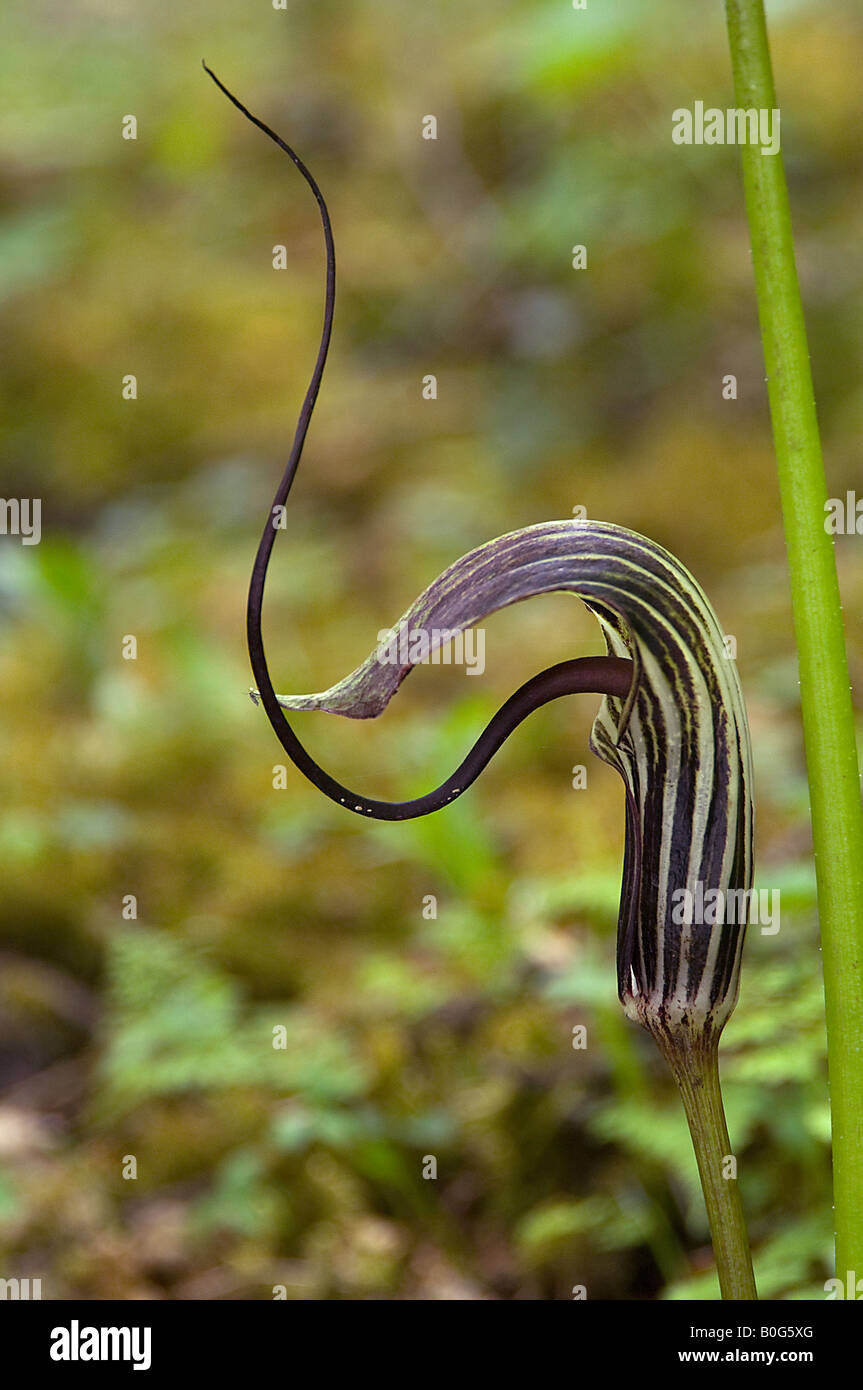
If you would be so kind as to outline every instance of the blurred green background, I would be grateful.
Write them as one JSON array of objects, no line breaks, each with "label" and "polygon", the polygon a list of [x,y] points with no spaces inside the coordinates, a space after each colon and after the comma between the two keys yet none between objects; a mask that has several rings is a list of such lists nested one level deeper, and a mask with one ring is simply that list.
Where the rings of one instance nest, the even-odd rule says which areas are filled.
[{"label": "blurred green background", "polygon": [[[684,1121],[658,1053],[616,1004],[614,946],[623,832],[622,787],[586,748],[596,700],[562,700],[531,717],[463,801],[424,822],[370,825],[339,811],[290,769],[285,791],[271,785],[282,751],[249,697],[243,614],[250,566],[318,344],[323,256],[313,200],[287,161],[225,102],[199,68],[201,58],[306,157],[330,201],[340,270],[335,339],[317,416],[269,580],[264,630],[279,689],[320,690],[355,666],[422,587],[464,550],[508,529],[586,509],[656,538],[694,570],[736,642],[756,750],[759,884],[782,891],[781,933],[749,936],[740,1003],[722,1047],[726,1102],[763,1297],[818,1298],[831,1271],[829,1136],[819,946],[786,575],[737,150],[672,145],[671,112],[679,106],[732,104],[722,4],[594,0],[579,14],[564,0],[345,0],[167,3],[161,0],[8,6],[0,23],[0,270],[4,496],[43,498],[43,543],[0,539],[2,1049],[0,1053],[0,1275],[43,1278],[43,1298],[218,1298],[457,1299],[614,1298],[716,1297],[708,1235]],[[863,19],[853,0],[791,4],[769,4],[798,252],[832,496],[860,485]],[[603,649],[596,626],[576,601],[559,594],[490,619],[484,677],[435,666],[416,672],[379,724],[302,715],[299,731],[329,770],[372,796],[415,796],[449,774],[489,715],[518,684],[552,662]],[[863,681],[863,539],[837,539],[855,691]],[[588,246],[588,270],[571,269],[573,244]],[[439,140],[420,138],[425,114],[437,115]],[[722,400],[724,374],[738,376],[738,400]],[[120,138],[124,115],[137,116],[138,140]],[[438,400],[422,400],[425,374],[438,376]],[[120,397],[127,373],[137,375],[138,400]],[[576,764],[588,766],[587,790],[570,786]],[[275,244],[287,246],[287,270],[271,268]],[[587,1050],[571,1048],[575,1025],[587,1026]],[[125,635],[137,636],[137,660],[122,659]]]}]

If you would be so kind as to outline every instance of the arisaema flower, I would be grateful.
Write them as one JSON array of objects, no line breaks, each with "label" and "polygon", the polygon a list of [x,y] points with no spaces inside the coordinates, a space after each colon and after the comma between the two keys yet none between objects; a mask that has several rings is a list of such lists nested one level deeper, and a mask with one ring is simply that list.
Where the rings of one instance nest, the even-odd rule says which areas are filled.
[{"label": "arisaema flower", "polygon": [[[287,464],[259,543],[249,593],[246,630],[257,691],[278,739],[296,766],[323,792],[349,812],[398,821],[441,809],[465,792],[509,734],[534,708],[565,693],[593,691],[604,695],[591,735],[592,750],[621,774],[625,791],[625,844],[617,945],[617,987],[625,1012],[652,1033],[675,1073],[687,1112],[717,1250],[737,1245],[742,1216],[735,1184],[721,1169],[728,1149],[716,1064],[718,1037],[736,1002],[746,911],[699,922],[680,905],[697,901],[746,903],[752,880],[752,777],[749,733],[739,679],[716,615],[697,581],[675,557],[651,540],[607,522],[565,520],[535,525],[495,539],[461,557],[425,590],[363,664],[325,693],[277,696],[270,677],[261,634],[261,611],[267,566],[307,433],[325,364],[333,321],[336,260],[329,215],[317,182],[295,152],[207,72],[232,102],[290,157],[317,197],[327,250],[326,303],[320,348]],[[379,716],[413,666],[415,648],[425,654],[507,605],[552,591],[571,591],[595,614],[605,637],[608,656],[562,662],[530,680],[500,709],[455,772],[435,790],[410,802],[385,802],[352,792],[318,766],[301,743],[283,711],[324,711],[362,720]],[[751,1270],[720,1262],[725,1296],[754,1297]]]},{"label": "arisaema flower", "polygon": [[[360,668],[320,695],[277,696],[279,706],[293,711],[319,710],[362,719],[380,715],[411,669],[410,650],[429,651],[509,604],[551,591],[568,591],[580,597],[601,624],[610,658],[623,664],[608,670],[626,681],[626,693],[606,693],[591,734],[592,751],[620,772],[626,791],[625,851],[618,933],[618,991],[627,1013],[657,1033],[720,1031],[736,1002],[744,924],[686,922],[685,904],[700,901],[737,903],[752,881],[752,774],[748,728],[738,676],[715,614],[699,585],[681,563],[650,539],[604,522],[566,520],[531,526],[487,543],[456,561],[415,602]],[[337,799],[362,814],[375,814],[374,803],[341,795]],[[464,776],[449,786],[441,805],[464,792]]]}]

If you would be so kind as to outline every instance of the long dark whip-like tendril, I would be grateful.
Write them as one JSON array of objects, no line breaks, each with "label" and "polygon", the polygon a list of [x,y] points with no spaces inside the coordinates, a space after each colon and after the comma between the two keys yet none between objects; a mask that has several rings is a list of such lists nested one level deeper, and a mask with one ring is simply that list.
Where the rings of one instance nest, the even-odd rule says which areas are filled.
[{"label": "long dark whip-like tendril", "polygon": [[271,681],[262,639],[262,608],[266,574],[277,530],[274,513],[285,505],[295,477],[321,383],[331,337],[335,299],[335,247],[327,205],[313,175],[293,149],[239,101],[204,62],[205,72],[240,112],[288,155],[314,194],[320,211],[326,250],[326,288],[323,327],[317,359],[299,415],[290,454],[262,534],[253,566],[247,605],[247,636],[251,664],[260,698],[276,736],[295,766],[324,794],[353,812],[383,820],[400,821],[424,815],[450,804],[473,783],[508,736],[530,713],[549,701],[572,693],[594,693],[626,698],[631,680],[632,661],[614,657],[585,657],[556,664],[524,683],[492,718],[456,771],[433,791],[415,799],[401,802],[380,801],[356,794],[331,777],[310,756],[286,718]]}]

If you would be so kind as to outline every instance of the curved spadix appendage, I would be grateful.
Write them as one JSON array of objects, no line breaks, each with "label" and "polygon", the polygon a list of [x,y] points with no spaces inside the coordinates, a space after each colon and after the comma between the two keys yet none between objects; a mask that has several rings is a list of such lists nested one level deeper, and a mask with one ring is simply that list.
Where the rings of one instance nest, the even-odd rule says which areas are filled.
[{"label": "curved spadix appendage", "polygon": [[358,669],[324,693],[277,697],[281,707],[298,711],[320,710],[360,719],[378,716],[412,668],[411,649],[428,652],[503,607],[543,592],[569,591],[579,596],[602,624],[610,660],[633,662],[629,694],[606,694],[590,736],[593,752],[620,772],[626,787],[625,855],[618,934],[618,985],[626,1011],[654,1031],[691,1026],[718,1032],[734,1007],[752,876],[752,778],[749,730],[738,676],[713,609],[697,582],[681,563],[654,542],[618,526],[591,520],[537,524],[487,543],[456,561],[417,599],[385,640]]}]

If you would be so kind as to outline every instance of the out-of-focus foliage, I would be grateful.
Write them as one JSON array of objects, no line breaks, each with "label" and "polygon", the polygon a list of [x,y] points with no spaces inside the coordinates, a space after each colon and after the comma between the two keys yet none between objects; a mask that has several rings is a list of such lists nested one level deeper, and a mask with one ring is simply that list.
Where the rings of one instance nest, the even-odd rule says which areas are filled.
[{"label": "out-of-focus foliage", "polygon": [[[464,800],[427,821],[378,826],[350,818],[289,771],[286,790],[272,787],[281,752],[247,691],[243,612],[248,571],[317,345],[322,259],[314,206],[290,164],[239,118],[199,70],[200,56],[304,154],[328,195],[336,230],[340,281],[335,346],[286,533],[277,543],[265,616],[271,665],[279,689],[322,689],[351,668],[422,586],[471,544],[576,507],[655,536],[696,572],[735,639],[756,745],[759,883],[782,891],[781,931],[750,934],[740,1003],[722,1052],[730,1127],[764,1296],[819,1298],[830,1271],[829,1126],[814,885],[783,549],[736,150],[671,144],[672,110],[731,100],[721,5],[619,1],[574,11],[562,0],[246,4],[84,0],[59,8],[39,0],[0,19],[0,270],[4,496],[43,498],[42,544],[0,538],[2,1052],[0,1056],[0,1275],[41,1277],[48,1297],[302,1298],[567,1298],[582,1283],[591,1298],[715,1297],[705,1220],[682,1114],[659,1057],[616,1005],[613,951],[623,827],[620,785],[585,749],[594,702],[566,700],[533,716]],[[805,4],[770,4],[798,250],[832,494],[860,486],[863,20],[851,0]],[[489,713],[523,680],[554,661],[601,649],[597,630],[575,602],[556,595],[491,620],[484,677],[438,666],[414,674],[378,727],[306,715],[301,731],[328,767],[371,795],[414,795],[450,772]],[[855,689],[863,677],[863,537],[837,540]],[[588,270],[570,268],[576,243],[588,246]],[[427,113],[438,117],[438,141],[420,138]],[[138,140],[120,138],[124,115],[137,116]],[[738,399],[721,399],[727,372],[738,376]],[[427,373],[438,376],[438,400],[421,398]],[[139,398],[122,400],[121,377],[132,373]],[[585,763],[588,788],[572,789],[572,767]],[[287,247],[287,270],[272,269],[273,246]]]}]

